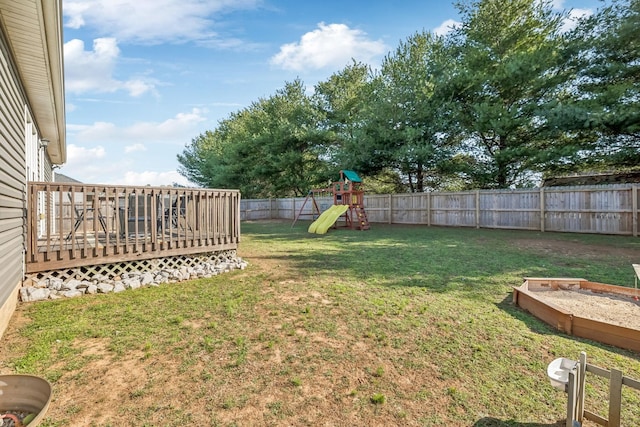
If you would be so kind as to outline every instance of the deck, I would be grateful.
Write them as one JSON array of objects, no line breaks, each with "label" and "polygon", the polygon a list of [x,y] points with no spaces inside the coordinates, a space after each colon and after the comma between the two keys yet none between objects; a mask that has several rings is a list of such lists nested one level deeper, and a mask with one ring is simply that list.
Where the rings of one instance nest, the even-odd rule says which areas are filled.
[{"label": "deck", "polygon": [[237,248],[240,238],[240,193],[236,190],[194,189],[190,188],[114,186],[37,182],[28,182],[26,273],[31,273],[68,268],[181,255],[204,253]]}]

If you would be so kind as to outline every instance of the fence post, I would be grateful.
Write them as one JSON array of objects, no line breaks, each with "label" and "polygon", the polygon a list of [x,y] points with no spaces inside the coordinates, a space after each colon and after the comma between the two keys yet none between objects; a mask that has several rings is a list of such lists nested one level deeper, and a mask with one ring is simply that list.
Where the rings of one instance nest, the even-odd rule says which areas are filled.
[{"label": "fence post", "polygon": [[388,197],[388,224],[392,224],[392,194],[389,194]]},{"label": "fence post", "polygon": [[431,226],[431,215],[432,197],[432,193],[430,192],[428,192],[427,201],[427,225],[430,226]]},{"label": "fence post", "polygon": [[581,351],[579,360],[578,371],[578,390],[577,413],[577,419],[580,424],[583,424],[584,412],[585,390],[587,358],[586,352]]},{"label": "fence post", "polygon": [[479,229],[480,227],[480,190],[476,190],[475,199],[476,210],[475,215],[476,228]]},{"label": "fence post", "polygon": [[576,420],[575,414],[576,416],[577,403],[579,396],[577,395],[578,389],[578,371],[574,369],[574,370],[569,371],[568,375],[567,392],[568,398],[566,412],[566,427],[574,427],[574,420]]},{"label": "fence post", "polygon": [[638,236],[638,192],[639,186],[633,183],[631,190],[632,190],[632,220],[633,236],[636,237]]},{"label": "fence post", "polygon": [[541,187],[540,190],[539,200],[540,206],[540,230],[541,232],[545,232],[545,192],[543,187]]},{"label": "fence post", "polygon": [[616,369],[611,369],[610,378],[609,414],[608,419],[608,427],[620,427],[621,417],[620,418],[621,406],[622,378],[623,376],[621,371]]}]

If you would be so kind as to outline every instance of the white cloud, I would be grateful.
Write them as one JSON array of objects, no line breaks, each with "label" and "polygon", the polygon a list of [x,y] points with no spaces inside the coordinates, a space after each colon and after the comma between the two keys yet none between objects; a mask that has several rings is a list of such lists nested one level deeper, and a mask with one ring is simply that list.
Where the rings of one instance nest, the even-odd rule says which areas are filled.
[{"label": "white cloud", "polygon": [[569,13],[568,18],[563,21],[560,32],[567,32],[573,30],[577,25],[579,20],[587,17],[592,15],[593,11],[589,9],[572,9]]},{"label": "white cloud", "polygon": [[76,163],[86,162],[88,160],[98,160],[104,158],[106,154],[105,150],[102,146],[98,146],[94,148],[87,148],[71,144],[67,146],[67,164]]},{"label": "white cloud", "polygon": [[[73,178],[83,181],[85,177],[92,176],[99,170],[105,170],[105,168],[97,165],[104,163],[107,156],[107,151],[101,146],[90,148],[85,147],[74,144],[67,144],[67,161],[60,172]],[[97,181],[88,181],[91,182],[99,182]]]},{"label": "white cloud", "polygon": [[106,122],[96,122],[91,125],[67,125],[67,132],[79,143],[99,142],[104,144],[109,143],[125,143],[129,146],[142,145],[141,141],[149,143],[168,142],[183,145],[191,139],[195,133],[199,132],[198,125],[207,120],[203,115],[205,110],[194,108],[188,113],[179,113],[174,117],[161,122],[139,122],[127,127],[119,127],[112,123]]},{"label": "white cloud", "polygon": [[142,186],[149,185],[154,186],[171,185],[175,183],[186,186],[194,186],[187,179],[174,170],[172,171],[165,171],[161,172],[149,171],[145,171],[139,172],[129,171],[125,173],[123,178],[112,184]]},{"label": "white cloud", "polygon": [[129,153],[139,151],[145,151],[147,150],[145,146],[145,145],[138,143],[131,145],[125,147],[124,150],[125,153]]},{"label": "white cloud", "polygon": [[[175,170],[159,171],[144,170],[140,171],[135,169],[140,169],[140,165],[131,160],[125,159],[121,161],[110,161],[103,159],[99,161],[89,156],[85,158],[83,162],[70,162],[64,165],[60,172],[68,176],[88,184],[121,185],[146,186],[160,186],[171,185],[175,183],[186,186],[194,186],[189,181]],[[88,153],[94,150],[80,147],[76,147],[77,151]],[[100,162],[100,166],[96,165]]]},{"label": "white cloud", "polygon": [[181,42],[193,40],[202,41],[217,39],[218,35],[211,29],[217,16],[231,11],[256,8],[262,0],[156,0],[152,1],[142,0],[65,0],[63,10],[67,20],[65,26],[75,29],[89,26],[97,29],[100,33],[116,37],[118,40],[152,44],[167,42]]},{"label": "white cloud", "polygon": [[564,6],[565,0],[552,0],[551,3],[553,9],[560,10],[564,9]]},{"label": "white cloud", "polygon": [[61,170],[62,173],[86,183],[96,184],[131,185],[170,185],[175,182],[184,185],[191,185],[176,172],[177,166],[176,156],[194,136],[202,132],[202,122],[206,121],[206,111],[194,107],[191,111],[183,112],[161,122],[137,122],[126,127],[103,121],[90,124],[67,124],[68,160]]},{"label": "white cloud", "polygon": [[66,90],[73,93],[98,92],[96,93],[114,92],[120,90],[127,90],[131,96],[137,97],[147,92],[155,92],[155,82],[151,79],[135,78],[125,81],[120,81],[113,78],[113,73],[121,52],[115,38],[98,38],[93,41],[93,50],[86,51],[83,40],[73,39],[64,44],[65,78]]},{"label": "white cloud", "polygon": [[[561,26],[560,31],[564,33],[573,30],[577,25],[578,21],[582,18],[587,17],[593,14],[593,10],[589,9],[581,9],[577,8],[571,9],[567,11],[565,7],[565,0],[552,0],[551,5],[552,9],[562,12],[568,12],[568,17],[564,19]],[[537,0],[541,2],[544,0]]]},{"label": "white cloud", "polygon": [[327,24],[320,22],[316,30],[307,33],[302,36],[299,42],[281,45],[280,52],[271,58],[271,64],[289,70],[300,71],[306,69],[318,69],[328,67],[341,67],[345,65],[352,59],[364,62],[369,62],[386,51],[386,45],[380,40],[375,41],[368,38],[366,33],[360,30],[352,29],[343,24]]},{"label": "white cloud", "polygon": [[177,141],[181,144],[185,143],[184,137],[188,134],[192,135],[197,126],[206,119],[203,115],[204,111],[196,108],[190,112],[177,114],[174,118],[168,119],[163,122],[158,123],[152,122],[140,122],[128,128],[124,129],[124,138],[150,139],[164,141]]},{"label": "white cloud", "polygon": [[440,26],[436,27],[433,31],[434,34],[439,36],[443,36],[457,28],[459,28],[462,24],[461,22],[453,20],[454,19],[448,19],[440,24]]}]

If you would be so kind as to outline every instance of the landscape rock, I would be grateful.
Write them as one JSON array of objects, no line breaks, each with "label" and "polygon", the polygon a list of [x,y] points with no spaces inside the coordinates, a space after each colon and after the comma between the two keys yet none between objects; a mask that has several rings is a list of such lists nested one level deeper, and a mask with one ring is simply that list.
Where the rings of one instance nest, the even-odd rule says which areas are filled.
[{"label": "landscape rock", "polygon": [[50,280],[49,278],[48,285],[49,289],[54,290],[60,290],[62,287],[64,282],[62,279],[58,278],[51,278]]},{"label": "landscape rock", "polygon": [[137,289],[141,287],[141,283],[139,279],[137,278],[127,278],[122,281],[123,286],[124,284],[125,289]]},{"label": "landscape rock", "polygon": [[62,292],[62,295],[67,298],[72,298],[80,296],[84,294],[85,293],[81,290],[77,289],[72,289]]},{"label": "landscape rock", "polygon": [[97,289],[98,293],[105,293],[105,294],[113,291],[114,289],[114,285],[107,283],[101,283],[97,285]]},{"label": "landscape rock", "polygon": [[140,282],[142,286],[148,285],[154,282],[154,278],[153,275],[149,272],[145,272],[145,273],[141,275]]},{"label": "landscape rock", "polygon": [[77,288],[81,283],[79,280],[75,279],[71,279],[62,285],[59,290],[64,291],[73,290]]},{"label": "landscape rock", "polygon": [[[212,277],[219,274],[237,269],[244,269],[248,266],[247,262],[236,256],[235,251],[226,251],[218,254],[213,258],[203,261],[191,260],[191,264],[171,269],[167,268],[159,269],[147,268],[143,271],[131,271],[110,277],[105,274],[97,274],[84,280],[69,279],[65,282],[62,278],[52,277],[45,279],[37,279],[29,278],[25,280],[20,290],[20,300],[24,302],[40,301],[48,299],[71,298],[87,294],[104,294],[112,292],[120,292],[130,289],[137,289],[144,286],[155,287],[164,284],[178,283],[185,280]],[[185,264],[189,263],[188,259]]]}]

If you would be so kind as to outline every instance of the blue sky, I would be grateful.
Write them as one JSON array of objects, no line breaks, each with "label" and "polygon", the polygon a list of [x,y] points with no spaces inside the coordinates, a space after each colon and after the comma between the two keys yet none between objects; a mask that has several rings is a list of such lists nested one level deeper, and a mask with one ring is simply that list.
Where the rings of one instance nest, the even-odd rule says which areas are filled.
[{"label": "blue sky", "polygon": [[[377,67],[383,57],[416,31],[444,32],[458,21],[459,16],[451,1],[443,0],[361,1],[356,0],[63,0],[68,160],[58,171],[86,183],[130,185],[192,185],[177,173],[178,165],[176,157],[192,139],[207,130],[215,129],[219,121],[262,97],[269,97],[285,83],[299,77],[310,89],[355,59]],[[590,13],[602,4],[599,0],[554,0],[557,10],[572,10],[576,16]]]}]

